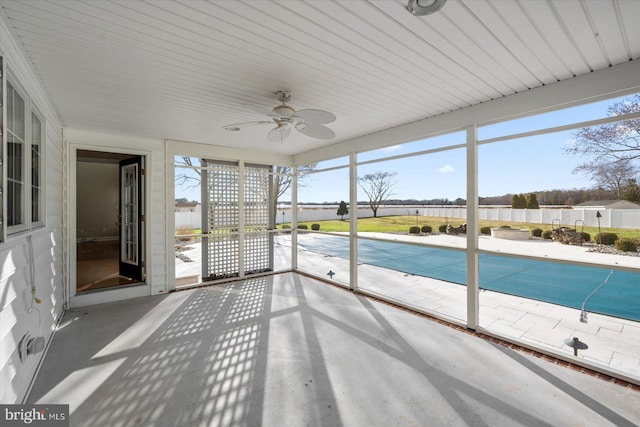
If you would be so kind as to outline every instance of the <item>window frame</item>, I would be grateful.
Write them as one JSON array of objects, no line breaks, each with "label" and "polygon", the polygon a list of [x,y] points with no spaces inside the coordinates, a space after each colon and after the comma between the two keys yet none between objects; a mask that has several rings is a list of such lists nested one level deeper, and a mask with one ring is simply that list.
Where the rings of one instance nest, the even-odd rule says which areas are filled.
[{"label": "window frame", "polygon": [[39,228],[45,226],[45,218],[46,214],[45,203],[45,167],[45,147],[46,137],[45,139],[46,123],[44,117],[32,102],[30,104],[30,129],[33,130],[33,119],[34,115],[39,120],[40,126],[40,132],[38,144],[39,148],[39,155],[37,168],[38,186],[39,192],[37,202],[38,218],[34,221],[33,216],[34,212],[33,193],[34,188],[33,177],[34,170],[33,159],[33,151],[34,142],[33,133],[29,139],[30,143],[29,171],[30,183],[28,191],[30,205],[29,220],[31,229]]},{"label": "window frame", "polygon": [[[20,222],[13,225],[8,225],[8,209],[13,203],[9,198],[9,191],[3,191],[2,222],[4,226],[3,234],[4,240],[13,235],[45,227],[46,210],[45,201],[45,182],[44,177],[46,160],[45,156],[46,148],[46,120],[40,110],[16,77],[9,70],[5,70],[3,82],[3,95],[4,117],[8,118],[9,98],[9,89],[23,100],[24,108],[23,114],[24,122],[24,137],[22,141],[23,147],[20,161],[23,177],[20,197],[21,203]],[[3,119],[4,129],[2,143],[3,156],[8,162],[9,134],[9,123]],[[8,189],[9,178],[8,163],[4,161],[5,165],[2,172],[3,188]],[[34,117],[39,121],[40,128],[38,142],[34,144],[34,132],[33,126],[35,122]],[[34,173],[37,175],[38,193],[34,203],[33,193]],[[34,145],[39,146],[38,160],[34,171],[33,152]],[[37,210],[37,217],[34,222],[33,218],[34,210]],[[11,109],[14,104],[11,100]]]}]

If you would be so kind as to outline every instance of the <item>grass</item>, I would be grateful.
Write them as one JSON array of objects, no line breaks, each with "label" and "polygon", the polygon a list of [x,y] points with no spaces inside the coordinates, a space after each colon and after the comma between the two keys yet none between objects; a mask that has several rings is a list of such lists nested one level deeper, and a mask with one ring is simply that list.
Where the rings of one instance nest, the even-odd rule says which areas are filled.
[{"label": "grass", "polygon": [[[358,220],[358,232],[384,232],[389,233],[400,232],[404,233],[409,232],[409,227],[429,225],[436,233],[440,225],[450,224],[455,227],[465,223],[467,219],[437,217],[415,216],[385,216],[387,217],[369,218],[362,218]],[[479,220],[479,227],[496,227],[507,225],[513,228],[528,228],[530,229],[539,228],[543,230],[552,230],[552,224],[526,223],[499,221]],[[320,231],[337,232],[349,232],[349,220],[326,220],[320,221],[299,222],[311,229],[311,224],[320,224]],[[621,238],[627,238],[640,241],[640,229],[628,229],[601,227],[601,232],[615,233]],[[596,236],[598,232],[598,227],[584,227],[584,230],[579,226],[577,231],[583,231],[590,234],[592,241]],[[282,224],[278,224],[278,228],[282,228]]]}]

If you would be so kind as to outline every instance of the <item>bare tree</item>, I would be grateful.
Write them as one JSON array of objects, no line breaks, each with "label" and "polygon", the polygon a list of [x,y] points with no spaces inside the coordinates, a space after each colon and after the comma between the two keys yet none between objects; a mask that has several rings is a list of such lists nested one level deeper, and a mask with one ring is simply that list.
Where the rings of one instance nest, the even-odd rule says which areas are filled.
[{"label": "bare tree", "polygon": [[[200,165],[194,164],[194,158],[186,156],[181,156],[181,160],[176,160],[177,165],[187,166],[187,168],[180,168],[180,173],[175,174],[175,181],[176,185],[184,187],[185,189],[196,188],[201,185],[201,174]],[[291,188],[292,182],[292,168],[288,166],[275,166],[273,174],[273,195],[274,199],[272,204],[273,208],[273,218],[276,218],[278,200]],[[297,167],[298,175],[298,187],[304,186],[303,182],[310,172],[316,169],[316,164],[315,163]],[[192,171],[192,174],[186,171]]]},{"label": "bare tree", "polygon": [[[186,166],[190,168],[179,168],[180,172],[175,174],[175,181],[176,185],[183,187],[187,189],[195,188],[199,186],[201,181],[201,174],[199,165],[194,165],[193,158],[186,156],[181,156],[181,160],[176,160],[176,165]],[[188,170],[194,172],[192,173],[185,172]]]},{"label": "bare tree", "polygon": [[619,160],[615,162],[606,163],[582,164],[574,169],[574,173],[581,173],[593,180],[599,188],[612,191],[618,199],[622,199],[625,188],[634,177],[637,172],[637,168],[632,164],[630,160]]},{"label": "bare tree", "polygon": [[377,217],[377,211],[382,202],[387,199],[392,193],[392,189],[395,184],[393,177],[398,174],[394,172],[388,172],[376,171],[375,173],[367,174],[362,177],[358,177],[358,183],[369,199],[369,207],[372,209],[374,218]]},{"label": "bare tree", "polygon": [[[278,200],[291,188],[292,182],[292,168],[288,166],[274,166],[274,200],[272,204],[274,211],[274,218],[276,218]],[[304,187],[304,182],[308,177],[310,172],[314,171],[316,167],[315,163],[312,164],[299,166],[297,168],[298,177],[297,182],[298,187]]]},{"label": "bare tree", "polygon": [[[578,129],[574,135],[575,143],[566,152],[587,157],[594,163],[603,163],[619,161],[632,161],[640,159],[640,118],[636,117],[628,120]],[[608,115],[613,116],[640,113],[640,93],[612,104],[608,109]]]}]

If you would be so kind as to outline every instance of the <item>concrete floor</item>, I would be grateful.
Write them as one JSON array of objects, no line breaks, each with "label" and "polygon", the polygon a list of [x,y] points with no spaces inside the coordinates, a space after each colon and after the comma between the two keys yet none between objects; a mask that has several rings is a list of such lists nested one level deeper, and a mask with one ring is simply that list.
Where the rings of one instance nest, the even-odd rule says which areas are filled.
[{"label": "concrete floor", "polygon": [[[603,368],[614,375],[640,385],[640,322],[592,313],[588,315],[588,323],[580,322],[580,310],[535,300],[484,290],[479,295],[479,314],[480,326],[483,330],[511,341],[524,344],[570,360],[576,359],[571,348],[565,345],[565,340],[576,336],[590,347],[580,352],[577,358],[595,368]],[[359,264],[358,269],[359,290],[429,313],[433,313],[454,322],[466,324],[466,287],[455,284],[365,264]],[[509,241],[480,237],[480,248],[490,251],[543,257],[552,259],[607,263],[613,265],[638,268],[639,257],[614,255],[589,252],[587,247],[564,245],[547,241]],[[332,281],[348,287],[349,279],[349,260],[309,251],[298,251],[298,269],[321,277],[330,270],[336,273]],[[463,236],[436,235],[432,236],[397,235],[391,237],[399,242],[430,243],[445,247],[464,248],[465,240]],[[305,235],[303,239],[324,239],[324,235]],[[373,233],[365,233],[373,237],[382,237]]]},{"label": "concrete floor", "polygon": [[298,274],[289,273],[157,296],[70,310],[65,315],[30,395],[30,403],[70,403],[72,426],[342,426],[388,426],[392,425],[443,426],[473,425],[478,426],[630,426],[640,424],[640,392],[598,379],[514,350]]}]

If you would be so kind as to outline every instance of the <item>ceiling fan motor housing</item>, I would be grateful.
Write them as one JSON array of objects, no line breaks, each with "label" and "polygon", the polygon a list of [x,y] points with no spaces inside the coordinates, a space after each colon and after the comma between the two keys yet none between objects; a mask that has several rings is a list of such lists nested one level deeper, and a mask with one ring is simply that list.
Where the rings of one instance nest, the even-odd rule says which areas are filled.
[{"label": "ceiling fan motor housing", "polygon": [[291,107],[285,104],[274,107],[272,111],[276,114],[282,117],[290,119],[294,114],[295,110]]}]

